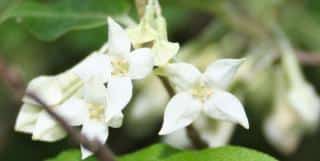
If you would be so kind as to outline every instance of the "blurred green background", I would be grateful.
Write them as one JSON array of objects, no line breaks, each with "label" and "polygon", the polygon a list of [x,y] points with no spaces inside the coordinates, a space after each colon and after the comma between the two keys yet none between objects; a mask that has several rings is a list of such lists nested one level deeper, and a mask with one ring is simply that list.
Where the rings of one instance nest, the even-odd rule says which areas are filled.
[{"label": "blurred green background", "polygon": [[[137,19],[134,1],[124,0],[10,0],[0,0],[0,63],[20,76],[24,84],[36,76],[56,74],[70,68],[91,52],[99,48],[107,39],[107,31],[105,19],[107,15],[121,16],[126,13],[135,20]],[[168,0],[160,0],[164,15],[167,19],[169,39],[175,41],[192,48],[190,58],[196,58],[207,47],[211,45],[215,46],[214,54],[218,53],[223,57],[235,57],[246,54],[252,46],[257,46],[267,40],[268,34],[266,25],[275,18],[297,50],[313,54],[320,54],[320,1],[316,0],[206,0],[199,1],[181,0],[172,1]],[[5,81],[6,78],[1,78],[0,83],[0,161],[40,161],[54,156],[65,149],[78,146],[71,143],[68,138],[55,143],[32,142],[29,135],[14,132],[13,127],[21,102],[17,100],[16,89],[12,87],[12,81]],[[272,97],[267,93],[268,83],[264,82],[265,88],[257,88],[241,87],[246,91],[241,94],[245,99],[246,110],[252,127],[249,131],[237,127],[230,143],[255,149],[269,154],[283,161],[319,161],[320,157],[318,153],[320,148],[320,131],[304,137],[301,144],[296,152],[290,155],[283,155],[277,152],[265,139],[262,132],[262,123],[266,113],[271,109]],[[161,120],[159,120],[156,128],[142,139],[131,136],[126,128],[112,129],[108,143],[116,154],[124,154],[161,140],[157,134],[161,124]],[[311,66],[304,65],[303,70],[307,78],[316,88],[319,94],[320,88],[320,64]]]}]

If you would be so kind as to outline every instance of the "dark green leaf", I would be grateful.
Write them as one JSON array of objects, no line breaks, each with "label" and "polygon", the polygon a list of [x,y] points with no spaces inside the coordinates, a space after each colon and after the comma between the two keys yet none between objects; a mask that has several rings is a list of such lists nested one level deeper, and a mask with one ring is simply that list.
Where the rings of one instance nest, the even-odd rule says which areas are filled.
[{"label": "dark green leaf", "polygon": [[208,149],[200,151],[196,151],[182,152],[176,155],[174,155],[164,160],[165,161],[277,161],[277,160],[265,154],[252,150],[246,148],[231,146],[227,146],[225,147]]},{"label": "dark green leaf", "polygon": [[[183,151],[175,149],[167,145],[161,144],[157,144],[137,152],[120,157],[117,161],[277,161],[277,160],[265,154],[252,150],[245,148],[239,147],[229,146],[218,148],[207,149],[198,151]],[[62,153],[54,159],[46,160],[49,161],[80,161],[80,152],[77,150],[71,150]],[[92,157],[84,161],[96,161]]]},{"label": "dark green leaf", "polygon": [[130,154],[124,156],[119,159],[119,161],[158,161],[163,160],[171,156],[180,152],[180,151],[169,146],[164,144],[157,144],[150,147],[148,147],[140,151]]},{"label": "dark green leaf", "polygon": [[0,18],[0,23],[8,19],[15,18],[18,23],[25,25],[30,32],[42,40],[53,40],[57,38],[67,32],[71,30],[75,30],[86,29],[97,27],[105,24],[107,16],[118,16],[123,13],[127,11],[129,6],[127,0],[119,0],[115,1],[111,0],[66,0],[44,1],[32,1],[24,1],[12,6],[4,12]]},{"label": "dark green leaf", "polygon": [[[47,161],[81,161],[81,154],[79,150],[68,150],[64,152],[63,152],[60,154],[55,158],[46,160]],[[82,161],[95,161],[97,160],[93,157],[90,157],[84,160]]]}]

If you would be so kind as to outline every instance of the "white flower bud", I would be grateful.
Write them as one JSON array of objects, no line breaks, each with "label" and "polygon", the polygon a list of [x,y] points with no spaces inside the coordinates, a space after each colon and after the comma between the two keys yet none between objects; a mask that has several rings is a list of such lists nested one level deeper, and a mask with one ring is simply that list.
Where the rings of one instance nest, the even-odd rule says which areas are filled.
[{"label": "white flower bud", "polygon": [[288,96],[289,102],[289,103],[297,112],[306,126],[311,129],[313,129],[317,127],[319,121],[320,115],[320,99],[319,97],[312,86],[305,82],[293,87],[289,90]]}]

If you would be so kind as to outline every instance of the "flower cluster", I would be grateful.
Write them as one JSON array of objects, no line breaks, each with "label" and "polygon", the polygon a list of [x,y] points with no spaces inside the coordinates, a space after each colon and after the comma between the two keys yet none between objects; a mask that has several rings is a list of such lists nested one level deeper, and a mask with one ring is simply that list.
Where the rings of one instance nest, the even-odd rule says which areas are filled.
[{"label": "flower cluster", "polygon": [[[193,121],[204,114],[212,119],[228,121],[241,124],[244,128],[249,128],[249,124],[241,102],[233,95],[226,90],[237,70],[245,59],[224,59],[216,61],[209,65],[206,71],[202,73],[192,64],[174,61],[174,58],[180,48],[178,43],[169,42],[167,38],[165,19],[162,17],[158,1],[150,0],[140,24],[131,28],[124,29],[111,18],[108,18],[108,41],[101,49],[94,52],[77,65],[63,73],[56,76],[41,76],[31,81],[27,89],[27,93],[32,93],[38,96],[55,112],[61,116],[72,126],[82,126],[81,133],[91,139],[97,139],[103,143],[107,140],[109,127],[117,128],[122,125],[123,111],[132,98],[133,92],[133,80],[143,79],[152,73],[160,74],[170,81],[175,90],[176,94],[169,102],[164,113],[164,122],[159,134],[166,135],[190,125]],[[67,135],[64,131],[43,109],[41,105],[26,95],[23,99],[23,105],[17,119],[15,129],[18,131],[32,134],[32,139],[51,142],[59,140]],[[86,158],[91,155],[90,151],[82,147],[82,158]],[[155,68],[159,72],[153,72]]]}]

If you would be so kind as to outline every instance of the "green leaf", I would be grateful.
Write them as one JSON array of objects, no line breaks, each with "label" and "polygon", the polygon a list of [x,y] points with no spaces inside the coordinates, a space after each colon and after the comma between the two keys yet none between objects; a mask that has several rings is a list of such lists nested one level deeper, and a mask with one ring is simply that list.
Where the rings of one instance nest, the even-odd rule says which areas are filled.
[{"label": "green leaf", "polygon": [[[81,154],[80,150],[75,150],[75,149],[73,150],[68,150],[61,153],[55,158],[46,160],[47,161],[81,161],[81,159]],[[94,157],[90,157],[84,160],[82,160],[83,161],[97,161]]]},{"label": "green leaf", "polygon": [[119,161],[159,161],[169,157],[180,152],[180,150],[175,149],[169,146],[170,145],[161,144],[157,144],[152,146],[151,146],[137,152],[120,157]]},{"label": "green leaf", "polygon": [[127,11],[129,7],[128,0],[116,0],[118,1],[110,0],[66,0],[44,1],[40,1],[28,0],[11,6],[4,12],[0,18],[0,23],[6,21],[6,20],[15,18],[17,22],[27,27],[28,30],[38,38],[42,40],[53,40],[59,37],[69,31],[74,30],[88,29],[100,26],[106,24],[106,18],[109,16],[119,16]]},{"label": "green leaf", "polygon": [[196,151],[182,152],[176,155],[174,155],[162,161],[277,161],[276,159],[272,158],[272,157],[257,151],[241,147],[231,146],[227,146],[225,147],[218,148],[214,148],[198,151]]},{"label": "green leaf", "polygon": [[[192,150],[184,151],[175,149],[167,145],[161,144],[158,144],[151,146],[137,152],[123,156],[117,159],[119,161],[277,161],[277,160],[263,153],[252,150],[245,148],[233,146],[229,146],[218,148],[214,148],[197,151],[190,151]],[[81,161],[80,154],[79,150],[72,150],[61,153],[58,157],[52,159],[46,161]],[[97,161],[92,157],[84,161]]]}]

